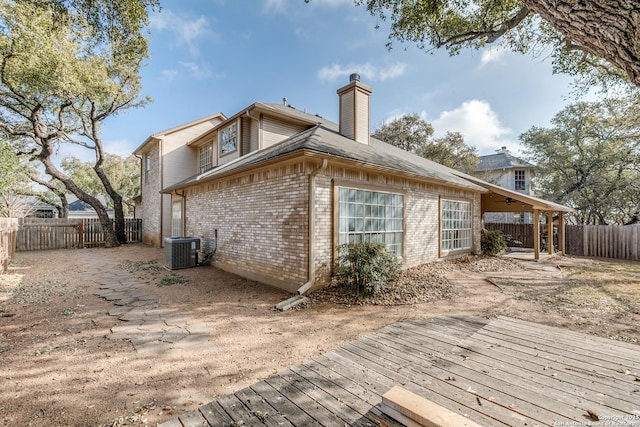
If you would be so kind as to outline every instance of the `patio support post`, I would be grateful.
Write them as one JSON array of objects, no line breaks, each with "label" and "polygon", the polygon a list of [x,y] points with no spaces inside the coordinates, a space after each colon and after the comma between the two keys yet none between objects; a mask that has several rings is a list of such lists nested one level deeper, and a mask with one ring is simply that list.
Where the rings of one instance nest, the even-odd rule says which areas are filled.
[{"label": "patio support post", "polygon": [[565,229],[564,216],[562,211],[561,210],[558,214],[559,227],[558,232],[558,249],[564,257],[565,253]]},{"label": "patio support post", "polygon": [[551,211],[547,211],[547,245],[548,253],[549,255],[553,255],[553,212]]},{"label": "patio support post", "polygon": [[538,209],[534,209],[533,213],[534,215],[534,219],[533,223],[534,227],[534,259],[539,261],[540,255],[539,253],[540,249],[540,213]]}]

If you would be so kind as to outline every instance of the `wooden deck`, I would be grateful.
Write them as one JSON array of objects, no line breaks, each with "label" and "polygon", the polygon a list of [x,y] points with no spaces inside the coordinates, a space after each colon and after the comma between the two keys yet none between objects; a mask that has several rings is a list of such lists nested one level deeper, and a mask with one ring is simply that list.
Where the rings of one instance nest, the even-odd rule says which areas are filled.
[{"label": "wooden deck", "polygon": [[618,342],[503,317],[491,321],[463,316],[449,316],[396,323],[320,356],[302,365],[287,370],[160,425],[164,427],[217,426],[375,426],[382,395],[396,384],[448,409],[463,415],[483,426],[640,426],[640,346]]}]

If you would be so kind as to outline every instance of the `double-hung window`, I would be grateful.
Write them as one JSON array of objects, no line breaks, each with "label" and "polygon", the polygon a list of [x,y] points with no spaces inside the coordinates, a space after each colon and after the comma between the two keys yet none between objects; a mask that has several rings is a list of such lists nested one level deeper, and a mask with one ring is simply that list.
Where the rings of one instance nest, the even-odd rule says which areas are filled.
[{"label": "double-hung window", "polygon": [[525,191],[526,189],[525,171],[523,170],[515,170],[514,173],[514,189],[517,191]]},{"label": "double-hung window", "polygon": [[219,136],[220,154],[222,155],[227,154],[236,150],[237,148],[237,124],[233,123],[219,131]]},{"label": "double-hung window", "polygon": [[448,252],[471,249],[472,245],[472,204],[468,201],[441,199],[441,251],[445,253]]},{"label": "double-hung window", "polygon": [[375,242],[384,243],[389,251],[398,257],[402,257],[403,251],[404,217],[404,196],[400,194],[373,191],[351,188],[339,188],[339,206],[338,225],[339,233],[338,244],[365,242]]},{"label": "double-hung window", "polygon": [[202,173],[212,168],[213,166],[213,144],[209,143],[199,148],[199,173]]},{"label": "double-hung window", "polygon": [[149,178],[151,167],[151,158],[149,153],[144,154],[144,162],[145,166],[144,173],[145,179],[145,183],[149,184]]}]

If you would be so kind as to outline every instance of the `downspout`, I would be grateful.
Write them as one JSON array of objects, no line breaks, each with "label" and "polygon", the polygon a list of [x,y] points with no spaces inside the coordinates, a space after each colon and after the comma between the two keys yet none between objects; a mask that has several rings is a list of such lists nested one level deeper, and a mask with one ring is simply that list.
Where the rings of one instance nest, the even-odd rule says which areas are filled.
[{"label": "downspout", "polygon": [[327,159],[323,157],[321,165],[309,174],[309,194],[308,198],[309,208],[309,228],[308,233],[309,237],[308,260],[308,281],[299,288],[296,292],[297,295],[302,295],[312,287],[315,281],[315,211],[314,213],[316,199],[315,194],[315,176],[322,171],[326,170],[328,163]]}]

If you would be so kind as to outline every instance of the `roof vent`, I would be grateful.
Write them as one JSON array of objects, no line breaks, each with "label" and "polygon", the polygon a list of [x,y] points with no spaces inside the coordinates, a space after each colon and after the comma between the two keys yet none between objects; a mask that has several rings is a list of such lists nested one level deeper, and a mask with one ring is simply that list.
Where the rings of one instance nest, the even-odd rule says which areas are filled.
[{"label": "roof vent", "polygon": [[360,75],[358,73],[354,73],[349,76],[349,80],[350,82],[357,81],[359,82],[360,80]]}]

